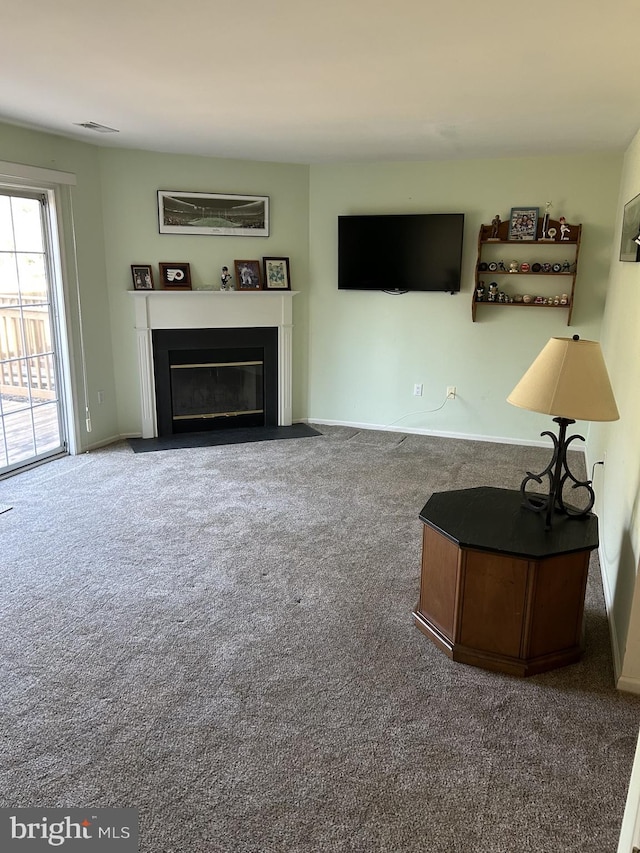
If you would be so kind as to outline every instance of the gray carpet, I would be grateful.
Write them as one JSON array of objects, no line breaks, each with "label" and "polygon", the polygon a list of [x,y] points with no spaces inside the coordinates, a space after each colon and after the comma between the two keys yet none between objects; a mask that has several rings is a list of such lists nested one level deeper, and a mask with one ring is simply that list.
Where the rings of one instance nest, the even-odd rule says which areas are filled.
[{"label": "gray carpet", "polygon": [[86,455],[59,460],[0,482],[0,501],[14,508],[0,517],[2,662],[0,800],[4,806],[123,806],[139,808],[142,853],[300,853],[308,851],[607,853],[616,849],[640,717],[640,698],[615,691],[598,561],[592,559],[586,606],[586,652],[580,663],[526,680],[450,662],[414,627],[411,614],[418,595],[421,536],[418,514],[432,491],[483,485],[517,488],[525,469],[542,470],[549,454],[544,450],[319,426],[321,437],[135,455],[126,442]]}]

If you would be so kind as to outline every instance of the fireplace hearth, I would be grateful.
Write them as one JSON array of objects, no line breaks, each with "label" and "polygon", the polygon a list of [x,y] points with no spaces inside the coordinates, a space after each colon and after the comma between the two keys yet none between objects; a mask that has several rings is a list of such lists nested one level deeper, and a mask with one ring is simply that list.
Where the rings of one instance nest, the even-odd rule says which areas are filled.
[{"label": "fireplace hearth", "polygon": [[166,436],[188,432],[253,427],[274,426],[278,425],[278,333],[276,328],[207,328],[203,329],[153,329],[152,338],[158,436]]}]

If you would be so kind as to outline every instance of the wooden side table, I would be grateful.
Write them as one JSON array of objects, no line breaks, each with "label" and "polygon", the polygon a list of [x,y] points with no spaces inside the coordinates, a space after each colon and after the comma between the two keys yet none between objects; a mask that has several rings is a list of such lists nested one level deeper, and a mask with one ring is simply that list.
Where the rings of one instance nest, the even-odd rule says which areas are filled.
[{"label": "wooden side table", "polygon": [[520,491],[484,487],[436,493],[429,499],[419,515],[424,524],[420,598],[413,615],[416,625],[453,660],[519,676],[531,675],[576,662],[582,655],[583,612],[590,552],[598,547],[598,521],[594,514],[578,518],[556,515],[551,530],[545,530],[543,516],[523,507]]}]

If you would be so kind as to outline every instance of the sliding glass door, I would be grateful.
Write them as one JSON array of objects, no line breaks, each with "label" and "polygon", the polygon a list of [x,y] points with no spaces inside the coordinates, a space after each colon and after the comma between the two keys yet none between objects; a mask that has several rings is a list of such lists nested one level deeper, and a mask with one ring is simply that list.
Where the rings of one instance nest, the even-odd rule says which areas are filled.
[{"label": "sliding glass door", "polygon": [[51,241],[46,194],[0,187],[0,475],[66,451],[66,443],[61,396],[59,349],[57,345],[55,302],[53,297]]}]

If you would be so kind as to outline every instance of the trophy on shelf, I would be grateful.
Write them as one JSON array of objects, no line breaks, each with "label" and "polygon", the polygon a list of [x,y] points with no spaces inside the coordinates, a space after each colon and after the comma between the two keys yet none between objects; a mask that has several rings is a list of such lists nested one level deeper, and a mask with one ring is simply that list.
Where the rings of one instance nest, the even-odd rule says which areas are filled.
[{"label": "trophy on shelf", "polygon": [[[552,202],[548,201],[545,205],[545,212],[543,220],[540,240],[545,240],[554,239],[547,234],[550,218],[550,209],[552,206]],[[555,237],[555,231],[554,234]]]}]

